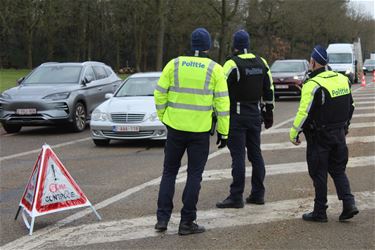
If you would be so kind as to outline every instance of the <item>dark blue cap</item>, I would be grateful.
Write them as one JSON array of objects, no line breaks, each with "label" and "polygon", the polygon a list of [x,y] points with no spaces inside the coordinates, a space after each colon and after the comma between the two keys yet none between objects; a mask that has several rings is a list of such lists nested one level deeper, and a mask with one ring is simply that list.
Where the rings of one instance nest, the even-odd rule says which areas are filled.
[{"label": "dark blue cap", "polygon": [[329,62],[329,60],[327,54],[326,49],[319,45],[316,45],[313,50],[311,56],[316,62],[324,66],[325,65]]},{"label": "dark blue cap", "polygon": [[191,35],[191,49],[194,51],[198,50],[199,51],[205,51],[210,49],[211,45],[211,37],[208,31],[204,28],[198,28],[194,30]]},{"label": "dark blue cap", "polygon": [[248,33],[244,30],[240,30],[236,32],[235,32],[233,36],[233,48],[238,50],[249,49],[250,41],[250,37]]}]

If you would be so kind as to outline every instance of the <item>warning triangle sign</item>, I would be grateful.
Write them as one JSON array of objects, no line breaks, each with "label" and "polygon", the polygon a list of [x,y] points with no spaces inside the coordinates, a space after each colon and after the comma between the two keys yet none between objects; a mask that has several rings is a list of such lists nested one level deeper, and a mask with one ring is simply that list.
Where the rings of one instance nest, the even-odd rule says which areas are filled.
[{"label": "warning triangle sign", "polygon": [[[23,208],[23,212],[27,212],[32,219],[31,225],[26,221],[24,213],[23,218],[27,227],[30,228],[30,234],[32,233],[32,229],[34,218],[42,215],[70,209],[90,206],[100,220],[100,217],[83,192],[53,151],[48,145],[44,145],[33,168],[33,170],[20,202],[20,208]],[[18,211],[16,217],[17,219]]]}]

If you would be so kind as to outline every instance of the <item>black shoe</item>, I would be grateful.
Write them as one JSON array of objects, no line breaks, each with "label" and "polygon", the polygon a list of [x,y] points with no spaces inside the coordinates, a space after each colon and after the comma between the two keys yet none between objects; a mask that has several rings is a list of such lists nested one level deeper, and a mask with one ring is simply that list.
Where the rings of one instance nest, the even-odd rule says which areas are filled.
[{"label": "black shoe", "polygon": [[205,232],[205,228],[203,226],[199,226],[199,225],[193,222],[180,222],[178,233],[180,235],[185,235],[201,233]]},{"label": "black shoe", "polygon": [[167,230],[168,221],[159,221],[155,224],[155,228],[158,232],[162,232]]},{"label": "black shoe", "polygon": [[351,206],[343,209],[343,210],[340,216],[339,217],[339,221],[341,221],[341,222],[349,219],[353,217],[355,217],[353,216],[359,213],[359,212],[356,206],[354,205]]},{"label": "black shoe", "polygon": [[302,219],[306,221],[319,222],[328,222],[328,219],[326,215],[316,215],[312,212],[308,213],[303,214]]},{"label": "black shoe", "polygon": [[216,203],[216,207],[219,208],[242,208],[244,207],[244,203],[242,199],[238,201],[235,201],[230,198],[226,198],[224,201]]},{"label": "black shoe", "polygon": [[256,199],[250,195],[250,196],[246,198],[246,203],[251,204],[263,205],[265,204],[264,199]]}]

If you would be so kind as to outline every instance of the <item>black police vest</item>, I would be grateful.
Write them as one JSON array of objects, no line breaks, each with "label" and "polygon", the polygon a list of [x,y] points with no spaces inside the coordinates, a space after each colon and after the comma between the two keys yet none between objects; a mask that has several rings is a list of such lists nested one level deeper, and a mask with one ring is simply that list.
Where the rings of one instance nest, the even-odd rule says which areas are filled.
[{"label": "black police vest", "polygon": [[257,56],[254,58],[241,58],[235,55],[232,59],[236,64],[240,74],[240,81],[234,84],[231,84],[228,86],[231,103],[231,106],[236,104],[237,102],[241,102],[256,103],[261,100],[263,93],[263,80],[266,73],[265,66],[260,58]]},{"label": "black police vest", "polygon": [[[315,96],[318,100],[317,105],[314,106],[311,112],[311,119],[315,125],[319,128],[335,128],[344,127],[350,119],[350,114],[352,102],[351,95],[350,93],[340,96],[332,98],[328,90],[323,86],[316,81],[312,79],[315,82],[321,87],[318,94]],[[342,84],[350,84],[345,82]]]}]

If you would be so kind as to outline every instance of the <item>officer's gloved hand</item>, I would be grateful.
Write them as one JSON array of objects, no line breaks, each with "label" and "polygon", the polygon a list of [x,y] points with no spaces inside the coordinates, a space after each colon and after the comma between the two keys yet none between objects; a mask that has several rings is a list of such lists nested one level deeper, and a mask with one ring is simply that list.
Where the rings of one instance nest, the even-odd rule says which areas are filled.
[{"label": "officer's gloved hand", "polygon": [[268,129],[272,127],[273,123],[273,111],[264,111],[262,112],[264,124],[266,129]]},{"label": "officer's gloved hand", "polygon": [[227,136],[225,136],[217,132],[217,140],[216,145],[220,145],[218,147],[219,149],[224,148],[227,144],[227,140],[228,142]]}]

